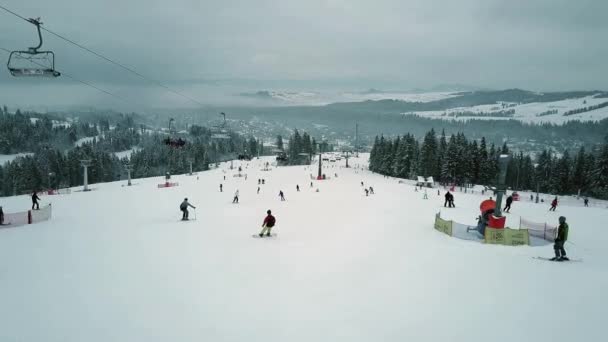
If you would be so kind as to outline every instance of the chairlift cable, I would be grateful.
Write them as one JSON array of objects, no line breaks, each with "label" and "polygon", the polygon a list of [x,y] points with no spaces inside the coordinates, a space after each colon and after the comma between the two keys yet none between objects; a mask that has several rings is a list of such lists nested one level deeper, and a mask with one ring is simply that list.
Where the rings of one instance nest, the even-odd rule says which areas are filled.
[{"label": "chairlift cable", "polygon": [[[101,54],[60,34],[50,30],[45,27],[40,26],[41,29],[87,52],[114,65],[123,69],[135,75],[148,82],[156,85],[172,93],[184,98],[201,106],[206,106],[197,100],[178,91],[156,80],[147,77],[133,69],[128,67]],[[0,8],[13,15],[31,24],[30,20],[20,15],[1,5],[0,4]]]}]

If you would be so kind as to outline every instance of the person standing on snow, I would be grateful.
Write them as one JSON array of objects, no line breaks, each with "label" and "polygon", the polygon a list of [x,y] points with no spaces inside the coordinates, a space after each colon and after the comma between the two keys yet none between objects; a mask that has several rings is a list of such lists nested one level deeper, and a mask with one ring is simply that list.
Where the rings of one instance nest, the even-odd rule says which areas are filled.
[{"label": "person standing on snow", "polygon": [[446,207],[450,202],[451,194],[448,190],[444,196],[445,198],[444,207]]},{"label": "person standing on snow", "polygon": [[312,189],[313,185],[313,182],[311,181],[310,186]]},{"label": "person standing on snow", "polygon": [[427,190],[425,189],[423,197],[423,199],[428,199],[428,197]]},{"label": "person standing on snow", "polygon": [[507,197],[506,201],[506,205],[504,209],[502,210],[508,213],[510,212],[512,201],[513,203],[513,199],[512,195],[511,195]]},{"label": "person standing on snow", "polygon": [[559,219],[559,223],[557,236],[555,240],[554,245],[555,257],[550,260],[557,261],[565,261],[569,260],[566,255],[566,252],[564,248],[564,245],[567,240],[568,236],[569,227],[564,216],[560,216]]},{"label": "person standing on snow", "polygon": [[589,200],[588,198],[584,198],[584,206],[587,207],[589,206]]},{"label": "person standing on snow", "polygon": [[368,195],[369,197],[369,191],[366,187],[364,190],[367,197]]},{"label": "person standing on snow", "polygon": [[260,189],[259,185],[257,189],[257,194],[259,194],[260,190]]},{"label": "person standing on snow", "polygon": [[283,194],[282,189],[279,194],[279,196],[281,200],[281,201],[285,201],[284,192]]},{"label": "person standing on snow", "polygon": [[551,209],[550,207],[549,211],[555,211],[558,203],[558,200],[557,195],[553,200],[551,204]]},{"label": "person standing on snow", "polygon": [[187,198],[185,198],[183,202],[180,205],[180,209],[182,212],[182,221],[189,220],[189,216],[188,207],[193,207],[191,208],[196,209],[196,207],[189,203]]},{"label": "person standing on snow", "polygon": [[219,187],[220,192],[223,192],[223,184],[220,184]]},{"label": "person standing on snow", "polygon": [[271,215],[271,210],[267,210],[267,215],[264,220],[262,225],[263,229],[262,230],[259,234],[260,238],[264,236],[264,234],[268,237],[272,236],[271,235],[271,228],[275,225],[276,221],[275,217]]},{"label": "person standing on snow", "polygon": [[374,194],[373,186],[372,188],[370,185],[369,190],[370,194]]},{"label": "person standing on snow", "polygon": [[231,203],[238,203],[239,201],[239,190],[237,189],[234,195],[233,202]]},{"label": "person standing on snow", "polygon": [[0,208],[0,225],[3,225],[4,223],[4,215],[3,210],[1,205]]},{"label": "person standing on snow", "polygon": [[301,192],[300,191],[299,185],[296,185],[296,188],[297,192]]},{"label": "person standing on snow", "polygon": [[39,204],[38,202],[40,199],[37,194],[36,191],[34,191],[31,196],[32,200],[32,210],[39,210]]},{"label": "person standing on snow", "polygon": [[454,196],[451,192],[449,195],[449,207],[453,207],[451,208],[455,207],[454,202]]}]

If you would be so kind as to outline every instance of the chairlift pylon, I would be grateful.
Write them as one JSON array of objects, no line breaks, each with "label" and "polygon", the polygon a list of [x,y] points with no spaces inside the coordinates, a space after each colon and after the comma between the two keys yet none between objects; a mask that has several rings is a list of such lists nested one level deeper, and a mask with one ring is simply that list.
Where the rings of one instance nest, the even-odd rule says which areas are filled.
[{"label": "chairlift pylon", "polygon": [[29,47],[27,51],[12,51],[9,56],[7,67],[12,76],[17,77],[57,77],[62,74],[55,69],[55,57],[53,51],[37,51],[42,47],[43,41],[40,27],[41,23],[40,18],[34,19],[31,18],[27,21],[36,26],[40,43],[34,47]]}]

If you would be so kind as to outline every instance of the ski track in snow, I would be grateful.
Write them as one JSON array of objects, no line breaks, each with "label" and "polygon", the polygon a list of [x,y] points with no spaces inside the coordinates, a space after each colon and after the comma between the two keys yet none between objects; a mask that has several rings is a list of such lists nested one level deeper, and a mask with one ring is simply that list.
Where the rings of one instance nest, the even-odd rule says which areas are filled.
[{"label": "ski track in snow", "polygon": [[[265,158],[242,164],[249,178],[234,177],[227,164],[210,171],[172,177],[179,187],[158,190],[162,177],[134,180],[134,187],[124,187],[125,181],[93,185],[96,191],[42,197],[41,206],[52,201],[54,218],[47,222],[0,231],[0,341],[143,341],[492,341],[602,341],[606,302],[604,290],[608,287],[606,209],[559,206],[557,212],[547,212],[548,205],[515,201],[506,225],[516,226],[520,215],[533,221],[555,223],[560,215],[566,216],[570,225],[568,256],[585,259],[579,263],[548,263],[531,257],[553,255],[552,247],[510,247],[489,245],[452,238],[433,229],[434,214],[441,209],[443,217],[474,225],[482,195],[455,193],[456,209],[443,209],[443,196],[430,189],[428,201],[410,185],[362,170],[338,168],[344,161],[324,170],[331,180],[315,181],[311,190],[309,174],[317,171],[300,165],[260,171]],[[277,217],[274,239],[252,239],[252,234],[258,233],[267,208]],[[27,195],[0,199],[5,212],[26,210],[30,203]],[[185,196],[196,206],[197,221],[181,223],[179,205]],[[374,188],[376,194],[365,197],[360,181]],[[266,178],[260,194],[256,196],[257,178]],[[240,190],[240,204],[230,204],[235,190]],[[365,165],[365,158],[351,158],[350,165]],[[287,201],[278,200],[279,189],[284,191]]]}]

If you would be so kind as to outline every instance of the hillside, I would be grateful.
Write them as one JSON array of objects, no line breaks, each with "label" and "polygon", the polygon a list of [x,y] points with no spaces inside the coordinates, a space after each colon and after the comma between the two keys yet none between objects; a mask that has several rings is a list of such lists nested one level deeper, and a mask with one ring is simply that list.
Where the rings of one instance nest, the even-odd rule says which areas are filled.
[{"label": "hillside", "polygon": [[[47,222],[0,230],[1,341],[294,341],[549,341],[603,340],[603,290],[608,284],[608,258],[604,252],[608,234],[598,222],[606,222],[608,211],[598,206],[583,208],[578,200],[566,199],[556,212],[547,212],[547,204],[516,202],[506,224],[515,227],[521,216],[537,222],[557,223],[559,215],[567,216],[571,229],[567,249],[571,258],[582,258],[583,262],[553,263],[531,258],[553,255],[552,245],[511,247],[490,245],[449,237],[432,228],[435,214],[467,224],[474,224],[483,195],[456,192],[456,209],[443,209],[443,197],[432,190],[427,201],[411,185],[365,171],[366,157],[350,160],[358,168],[344,169],[335,163],[324,170],[331,180],[309,182],[315,167],[295,166],[261,171],[263,159],[241,164],[248,178],[240,177],[224,163],[219,168],[192,176],[174,176],[177,188],[157,189],[160,178],[138,179],[132,187],[123,186],[125,182],[94,184],[94,191],[42,197],[43,204],[52,202],[53,218]],[[277,217],[276,238],[254,239],[268,208]],[[0,199],[6,213],[25,209],[30,205],[27,195]],[[196,207],[196,220],[180,222],[179,204],[186,196]],[[360,185],[373,186],[376,194],[366,197]],[[234,190],[240,190],[240,204],[231,204]],[[256,192],[260,178],[266,179],[258,196]],[[278,191],[284,190],[287,201],[279,201]],[[217,190],[221,182],[225,192]]]}]

